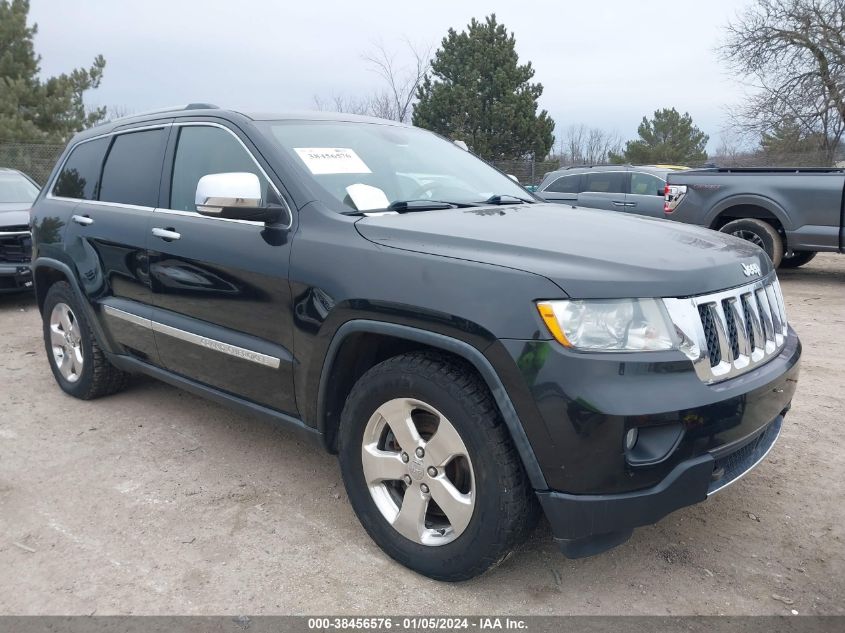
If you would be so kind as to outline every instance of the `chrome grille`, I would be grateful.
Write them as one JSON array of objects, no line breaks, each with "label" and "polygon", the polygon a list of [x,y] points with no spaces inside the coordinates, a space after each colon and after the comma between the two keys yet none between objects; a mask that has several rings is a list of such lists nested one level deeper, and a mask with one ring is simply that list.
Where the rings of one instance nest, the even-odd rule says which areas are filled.
[{"label": "chrome grille", "polygon": [[693,363],[696,373],[702,381],[709,383],[718,382],[744,373],[768,361],[782,349],[786,339],[787,323],[782,293],[777,277],[773,274],[767,279],[722,292],[682,299],[663,299],[681,342],[680,349]]}]

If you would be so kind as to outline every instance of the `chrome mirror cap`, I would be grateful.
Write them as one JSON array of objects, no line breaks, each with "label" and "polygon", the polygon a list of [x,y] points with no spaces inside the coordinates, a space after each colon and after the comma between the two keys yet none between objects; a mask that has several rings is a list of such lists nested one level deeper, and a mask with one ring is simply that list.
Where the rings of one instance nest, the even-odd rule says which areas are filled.
[{"label": "chrome mirror cap", "polygon": [[196,190],[195,201],[197,211],[204,213],[215,214],[221,213],[224,208],[239,207],[251,208],[260,207],[261,203],[261,187],[259,179],[255,174],[244,172],[232,172],[204,175],[198,182]]}]

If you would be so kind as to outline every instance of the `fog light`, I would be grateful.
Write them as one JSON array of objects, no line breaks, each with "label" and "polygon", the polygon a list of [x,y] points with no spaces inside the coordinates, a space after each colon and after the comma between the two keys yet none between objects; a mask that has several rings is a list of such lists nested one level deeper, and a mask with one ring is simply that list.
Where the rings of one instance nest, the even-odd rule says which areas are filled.
[{"label": "fog light", "polygon": [[637,442],[638,438],[638,428],[632,428],[626,433],[625,440],[625,448],[629,451],[633,449]]}]

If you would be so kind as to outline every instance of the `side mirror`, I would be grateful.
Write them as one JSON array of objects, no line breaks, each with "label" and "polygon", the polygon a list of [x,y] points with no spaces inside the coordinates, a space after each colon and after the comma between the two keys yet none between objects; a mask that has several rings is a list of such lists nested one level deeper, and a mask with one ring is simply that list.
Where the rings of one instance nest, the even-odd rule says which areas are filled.
[{"label": "side mirror", "polygon": [[507,174],[508,178],[509,178],[518,184],[519,184],[519,180],[518,177],[512,174]]},{"label": "side mirror", "polygon": [[261,184],[256,174],[242,172],[207,174],[198,181],[195,198],[196,209],[200,214],[210,217],[264,222],[269,223],[276,222],[282,214],[282,207],[262,205]]}]

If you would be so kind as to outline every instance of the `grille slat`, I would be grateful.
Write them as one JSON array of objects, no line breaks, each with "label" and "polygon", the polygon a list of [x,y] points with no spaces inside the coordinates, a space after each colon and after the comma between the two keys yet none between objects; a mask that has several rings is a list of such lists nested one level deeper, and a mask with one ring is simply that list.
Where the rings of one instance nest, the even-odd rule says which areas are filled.
[{"label": "grille slat", "polygon": [[739,375],[772,358],[786,342],[787,324],[782,295],[776,279],[773,274],[769,280],[756,282],[733,290],[685,299],[663,299],[682,341],[681,349],[693,362],[696,372],[704,382],[712,383]]}]

